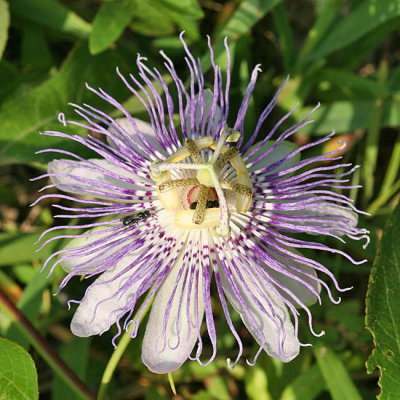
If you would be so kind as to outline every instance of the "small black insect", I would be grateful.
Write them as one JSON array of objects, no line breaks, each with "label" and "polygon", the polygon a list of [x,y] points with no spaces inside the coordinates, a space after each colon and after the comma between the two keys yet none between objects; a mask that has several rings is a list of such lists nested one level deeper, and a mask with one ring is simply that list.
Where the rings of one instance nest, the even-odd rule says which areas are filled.
[{"label": "small black insect", "polygon": [[124,226],[130,226],[134,224],[139,225],[137,224],[141,221],[143,221],[150,217],[151,214],[150,211],[146,210],[145,211],[139,212],[135,214],[130,215],[125,217],[121,220]]}]

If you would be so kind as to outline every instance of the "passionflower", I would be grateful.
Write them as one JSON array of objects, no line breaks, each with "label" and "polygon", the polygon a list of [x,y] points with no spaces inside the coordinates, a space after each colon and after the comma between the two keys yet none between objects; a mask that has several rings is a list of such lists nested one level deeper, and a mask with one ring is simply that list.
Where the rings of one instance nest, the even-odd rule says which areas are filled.
[{"label": "passionflower", "polygon": [[[142,345],[142,360],[149,370],[160,374],[176,370],[190,357],[205,366],[216,357],[217,336],[211,304],[211,289],[213,284],[228,325],[240,348],[233,364],[228,357],[228,367],[235,367],[243,352],[241,338],[230,316],[228,301],[259,345],[259,349],[248,363],[253,365],[262,350],[285,363],[298,355],[301,344],[298,337],[299,309],[307,314],[311,332],[318,336],[324,333],[314,331],[309,306],[317,301],[321,303],[320,290],[323,285],[333,303],[337,303],[328,285],[319,276],[327,276],[339,292],[344,291],[326,266],[301,254],[301,249],[312,249],[341,254],[355,264],[359,263],[342,251],[317,242],[321,235],[343,240],[342,236],[357,240],[367,238],[367,230],[356,228],[359,212],[348,198],[332,189],[349,189],[348,176],[356,169],[349,164],[331,164],[342,157],[334,152],[300,160],[300,152],[330,140],[333,134],[298,148],[286,140],[310,122],[309,115],[294,125],[283,128],[293,109],[270,130],[265,130],[264,123],[276,104],[279,91],[262,112],[253,132],[246,129],[245,118],[260,68],[256,65],[240,106],[235,114],[229,109],[230,63],[228,47],[225,40],[228,67],[225,75],[214,61],[213,50],[208,39],[214,81],[210,89],[206,88],[200,62],[194,58],[182,37],[190,78],[188,87],[178,75],[171,60],[161,51],[165,67],[173,81],[169,86],[158,70],[147,68],[144,57],[137,56],[138,76],[125,77],[117,68],[117,74],[147,110],[149,123],[132,117],[118,101],[101,89],[87,88],[120,111],[121,118],[116,119],[89,105],[73,105],[79,121],[66,120],[64,113],[58,116],[62,124],[82,127],[93,133],[85,137],[47,130],[41,134],[71,139],[92,150],[99,157],[87,160],[73,153],[57,149],[42,150],[59,153],[63,158],[49,162],[47,174],[38,178],[51,178],[51,186],[69,194],[48,194],[41,197],[58,199],[53,206],[63,211],[58,218],[83,218],[85,222],[79,225],[57,226],[49,230],[68,229],[76,233],[57,235],[43,244],[60,237],[72,238],[67,247],[51,255],[44,266],[51,265],[50,274],[59,263],[68,273],[60,285],[59,291],[74,277],[97,278],[87,289],[83,299],[69,301],[79,304],[71,323],[72,333],[82,337],[101,334],[116,324],[119,334],[125,329],[135,338],[143,311],[153,299]],[[208,360],[201,360],[203,345],[201,331],[203,320],[213,351]],[[73,200],[73,208],[59,203],[60,199]],[[163,89],[163,96],[156,89],[156,83]],[[307,241],[304,234],[312,235]]]}]

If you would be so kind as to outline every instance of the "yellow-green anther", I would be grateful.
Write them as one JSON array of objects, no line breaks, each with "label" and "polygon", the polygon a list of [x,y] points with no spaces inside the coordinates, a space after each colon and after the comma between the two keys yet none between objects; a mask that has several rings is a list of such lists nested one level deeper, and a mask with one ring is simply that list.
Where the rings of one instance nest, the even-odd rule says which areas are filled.
[{"label": "yellow-green anther", "polygon": [[239,194],[250,197],[252,196],[252,189],[249,187],[245,185],[225,180],[220,180],[220,184],[223,189],[233,190],[234,191],[238,194]]},{"label": "yellow-green anther", "polygon": [[228,138],[231,139],[228,141],[237,141],[240,136],[240,132],[236,131],[231,128],[226,127],[221,130],[219,139],[218,140],[215,151],[212,158],[211,163],[215,164],[217,160],[220,153]]},{"label": "yellow-green anther", "polygon": [[200,190],[194,215],[193,214],[192,221],[193,223],[199,225],[203,222],[205,214],[206,206],[207,201],[210,189],[206,186],[202,185],[200,185]]},{"label": "yellow-green anther", "polygon": [[185,141],[185,146],[189,152],[194,162],[199,164],[203,162],[200,154],[199,150],[195,141],[191,139],[189,139]]},{"label": "yellow-green anther", "polygon": [[238,149],[237,149],[233,147],[231,148],[229,148],[225,153],[220,156],[215,165],[216,165],[217,169],[221,169],[225,164],[239,153]]},{"label": "yellow-green anther", "polygon": [[229,130],[229,134],[227,138],[226,137],[226,142],[234,143],[238,141],[240,137],[240,132],[231,128],[225,128]]},{"label": "yellow-green anther", "polygon": [[176,188],[181,187],[194,185],[198,185],[199,183],[197,179],[195,178],[184,178],[182,179],[170,180],[159,185],[158,189],[159,189],[160,193],[163,193]]}]

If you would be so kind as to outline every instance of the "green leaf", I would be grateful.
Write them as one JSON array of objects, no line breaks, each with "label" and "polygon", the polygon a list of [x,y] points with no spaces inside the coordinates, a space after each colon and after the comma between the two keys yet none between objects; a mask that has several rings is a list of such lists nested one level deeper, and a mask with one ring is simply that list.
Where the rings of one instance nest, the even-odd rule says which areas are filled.
[{"label": "green leaf", "polygon": [[280,3],[281,0],[245,0],[240,3],[238,8],[223,28],[219,35],[222,39],[226,36],[232,39],[233,37],[240,36],[249,30],[275,6]]},{"label": "green leaf", "polygon": [[[38,246],[34,244],[38,239],[41,233],[42,232],[36,232],[34,233],[19,233],[15,234],[5,233],[0,233],[0,266],[14,265],[33,260],[40,260],[48,256],[54,247],[54,243],[44,247],[42,250],[36,253],[34,251]],[[49,238],[54,237],[57,233],[51,232],[45,237]]]},{"label": "green leaf", "polygon": [[107,113],[114,107],[100,99],[85,88],[85,81],[95,87],[101,87],[123,102],[130,93],[115,73],[115,68],[118,64],[122,71],[126,70],[127,63],[118,51],[109,51],[97,56],[91,56],[88,51],[86,41],[79,44],[73,49],[59,72],[41,85],[28,92],[23,92],[5,101],[0,109],[0,157],[3,163],[11,163],[46,162],[54,156],[49,154],[35,155],[35,151],[51,147],[61,147],[65,150],[79,153],[82,157],[89,156],[87,149],[71,140],[40,135],[37,132],[47,129],[86,134],[84,130],[74,126],[63,127],[57,120],[57,116],[60,111],[66,111],[66,116],[75,119],[79,118],[68,105],[69,102],[79,103],[88,102],[93,106],[97,106]]},{"label": "green leaf", "polygon": [[34,362],[29,354],[22,348],[16,344],[6,339],[0,338],[0,392],[2,400],[34,400],[38,399],[38,389],[37,374]]},{"label": "green leaf", "polygon": [[8,36],[8,29],[10,21],[10,16],[7,2],[4,0],[0,0],[0,61],[1,59],[7,42]]},{"label": "green leaf", "polygon": [[[345,133],[360,128],[368,128],[371,114],[374,104],[374,100],[362,100],[353,102],[345,101],[322,105],[311,117],[315,122],[301,129],[300,133],[305,134],[324,135],[333,131],[340,133]],[[383,112],[382,127],[398,127],[400,124],[400,103],[385,101]],[[300,114],[296,114],[296,120],[302,116],[311,111],[311,107],[304,107]]]},{"label": "green leaf", "polygon": [[[47,277],[47,271],[41,272],[37,270],[34,278],[26,287],[20,300],[17,305],[18,309],[22,312],[33,325],[36,325],[38,316],[42,305],[43,297],[43,293],[45,289],[51,282]],[[10,339],[19,343],[23,347],[27,349],[29,348],[29,341],[25,334],[21,332],[19,324],[16,322],[12,322],[10,326],[5,331],[5,336]]]},{"label": "green leaf", "polygon": [[392,31],[398,30],[400,23],[400,16],[389,20],[385,23],[380,25],[366,34],[350,45],[344,48],[336,54],[337,60],[337,65],[346,65],[346,67],[352,70],[357,70],[363,67],[368,61],[371,54],[375,53],[376,49],[387,39]]},{"label": "green leaf", "polygon": [[188,16],[183,13],[166,8],[165,8],[160,11],[165,12],[165,15],[169,17],[177,26],[180,31],[185,31],[185,38],[188,45],[190,44],[189,40],[194,40],[192,41],[201,40],[204,38],[200,34],[198,23],[196,22],[195,18]]},{"label": "green leaf", "polygon": [[13,267],[13,272],[18,280],[24,284],[27,285],[33,280],[36,275],[36,271],[37,272],[33,266],[27,263],[26,264],[22,264],[16,265]]},{"label": "green leaf", "polygon": [[199,19],[203,18],[204,14],[202,9],[196,0],[154,0],[164,6],[171,11],[179,13],[184,15],[192,19]]},{"label": "green leaf", "polygon": [[386,96],[397,93],[392,88],[383,85],[372,79],[360,76],[350,71],[344,69],[334,68],[324,68],[313,75],[312,80],[319,83],[319,87],[328,86],[332,90],[336,98],[340,92],[346,95],[348,99],[358,97],[358,99],[373,96]]},{"label": "green leaf", "polygon": [[394,400],[400,398],[400,316],[399,312],[400,300],[398,293],[400,288],[400,248],[399,244],[400,226],[400,203],[389,219],[383,234],[375,263],[371,272],[367,297],[367,310],[366,323],[373,336],[375,347],[367,363],[368,372],[371,373],[378,367],[382,373],[379,382],[381,389],[380,400]]},{"label": "green leaf", "polygon": [[79,16],[61,3],[55,0],[12,0],[10,3],[10,8],[13,14],[17,15],[25,19],[41,24],[41,25],[55,30],[61,32],[73,34],[79,37],[86,37],[89,35],[91,28],[90,24],[85,21]]},{"label": "green leaf", "polygon": [[309,60],[314,60],[328,55],[335,51],[340,49],[354,42],[372,30],[392,19],[400,15],[400,0],[365,0],[344,19],[338,22],[332,30],[319,45],[309,56]]},{"label": "green leaf", "polygon": [[285,69],[285,72],[291,72],[294,64],[295,56],[295,48],[293,32],[289,19],[288,14],[283,3],[279,3],[273,10],[272,13],[274,18],[274,22],[275,28],[278,33],[280,45],[280,52],[281,52]]},{"label": "green leaf", "polygon": [[[196,21],[204,17],[204,13],[196,0],[154,0],[152,5],[155,6],[154,13],[150,20],[154,25],[154,15],[160,15],[161,18],[159,19],[158,24],[165,24],[165,21],[174,22],[180,31],[185,31],[185,39],[197,40],[201,39],[199,28]],[[155,26],[157,31],[159,26]]]},{"label": "green leaf", "polygon": [[[227,22],[218,34],[217,42],[213,46],[215,59],[217,60],[225,52],[224,43],[225,37],[228,37],[230,43],[231,43],[239,39],[243,34],[247,32],[262,18],[274,7],[282,1],[280,0],[245,0],[240,3],[238,8],[232,16]],[[205,71],[212,66],[208,53],[202,60],[203,70]]]},{"label": "green leaf", "polygon": [[229,392],[226,381],[220,376],[213,376],[215,377],[210,377],[207,382],[207,387],[209,396],[214,399],[219,400],[229,400],[230,398]]},{"label": "green leaf", "polygon": [[298,59],[298,64],[302,66],[303,61],[318,44],[322,39],[327,31],[330,29],[331,25],[338,14],[344,0],[328,0],[321,2],[322,9],[318,16],[316,21],[313,27],[309,31],[306,39],[300,52]]},{"label": "green leaf", "polygon": [[313,350],[323,377],[333,400],[362,400],[362,399],[355,386],[351,380],[340,358],[328,347],[319,345],[314,345]]},{"label": "green leaf", "polygon": [[23,37],[21,49],[22,54],[21,61],[23,65],[29,68],[44,69],[49,69],[54,63],[51,53],[42,28],[30,23],[25,23],[23,27]]},{"label": "green leaf", "polygon": [[131,25],[130,26],[132,30],[144,35],[153,37],[170,35],[175,32],[174,24],[168,12],[166,12],[165,7],[160,4],[155,4],[155,2],[150,3],[144,0],[136,0],[136,8]]},{"label": "green leaf", "polygon": [[317,365],[313,365],[299,376],[283,390],[280,400],[311,400],[317,397],[326,387],[326,385],[321,373],[320,369]]},{"label": "green leaf", "polygon": [[0,63],[0,103],[2,103],[17,87],[21,81],[21,77],[18,73],[15,67],[11,64],[6,62],[6,60],[2,60]]},{"label": "green leaf", "polygon": [[135,10],[135,5],[133,0],[122,0],[103,3],[95,17],[92,30],[89,39],[89,49],[91,54],[97,54],[105,50],[118,39],[130,22]]},{"label": "green leaf", "polygon": [[273,400],[268,390],[268,380],[267,376],[266,371],[259,366],[255,365],[246,374],[244,379],[245,389],[249,400]]},{"label": "green leaf", "polygon": [[209,400],[210,398],[209,392],[202,390],[198,392],[190,399],[195,400]]}]

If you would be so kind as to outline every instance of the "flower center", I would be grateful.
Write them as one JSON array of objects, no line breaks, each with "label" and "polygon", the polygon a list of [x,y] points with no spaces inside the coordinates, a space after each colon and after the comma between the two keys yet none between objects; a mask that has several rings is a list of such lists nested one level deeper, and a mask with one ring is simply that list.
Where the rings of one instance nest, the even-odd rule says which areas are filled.
[{"label": "flower center", "polygon": [[[236,212],[245,213],[250,208],[252,197],[252,186],[244,162],[236,148],[226,146],[225,142],[237,142],[240,136],[240,132],[224,127],[216,144],[211,137],[206,137],[196,140],[186,140],[184,146],[165,160],[154,162],[151,166],[151,178],[156,182],[159,198],[165,209],[175,211],[175,223],[177,227],[192,229],[207,228],[214,228],[216,234],[222,236],[229,236],[230,232],[229,222],[232,193],[234,194],[234,204],[233,208]],[[229,165],[233,170],[237,180],[221,179],[221,170],[229,163],[226,175],[229,179]],[[199,150],[209,148],[213,151],[210,162],[204,162]],[[172,179],[171,172],[180,177]],[[192,159],[185,160],[188,156]]]}]

